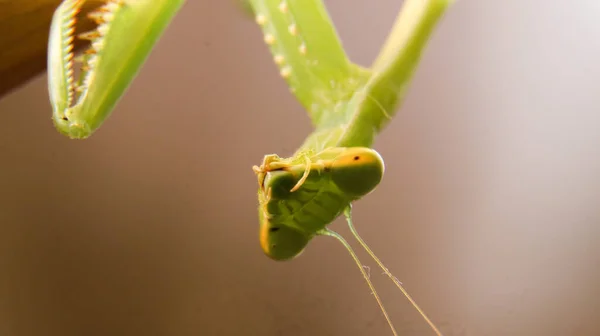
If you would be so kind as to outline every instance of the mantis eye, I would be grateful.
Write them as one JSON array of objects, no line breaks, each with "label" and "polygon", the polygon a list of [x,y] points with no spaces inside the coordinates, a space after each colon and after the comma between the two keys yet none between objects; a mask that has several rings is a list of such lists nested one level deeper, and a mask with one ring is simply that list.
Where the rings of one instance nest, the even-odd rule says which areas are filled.
[{"label": "mantis eye", "polygon": [[332,181],[345,193],[349,196],[357,198],[364,196],[374,190],[382,179],[384,172],[384,163],[382,157],[375,151],[369,148],[358,147],[354,148],[349,148],[334,159],[331,166]]},{"label": "mantis eye", "polygon": [[260,244],[263,251],[269,258],[278,261],[284,261],[292,259],[300,255],[304,250],[310,239],[303,233],[290,227],[283,225],[273,225],[263,219],[262,212],[259,210],[259,217],[261,217],[260,238]]}]

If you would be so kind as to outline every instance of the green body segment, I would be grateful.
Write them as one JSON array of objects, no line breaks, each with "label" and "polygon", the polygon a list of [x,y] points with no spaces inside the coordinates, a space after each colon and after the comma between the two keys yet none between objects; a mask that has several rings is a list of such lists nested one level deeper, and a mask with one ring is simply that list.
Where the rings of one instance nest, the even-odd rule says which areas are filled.
[{"label": "green body segment", "polygon": [[[399,109],[408,91],[410,83],[418,67],[423,52],[427,46],[436,26],[454,0],[405,0],[385,43],[371,67],[372,74],[362,89],[353,96],[347,107],[344,122],[346,129],[336,146],[371,146],[376,135],[380,133],[389,123]],[[307,141],[303,146],[309,147],[313,145]]]},{"label": "green body segment", "polygon": [[71,138],[87,138],[107,119],[115,106],[135,77],[156,43],[175,15],[186,0],[109,0],[90,17],[99,25],[96,29],[87,33],[85,39],[90,39],[90,47],[84,54],[81,74],[78,81],[74,79],[74,64],[73,46],[75,21],[81,19],[77,15],[84,1],[80,0],[65,0],[55,11],[51,25],[48,49],[48,83],[54,123],[59,131]]},{"label": "green body segment", "polygon": [[305,173],[305,165],[294,165],[267,173],[259,192],[261,203],[259,207],[260,229],[260,240],[263,251],[270,257],[276,260],[287,260],[299,255],[311,238],[333,221],[352,202],[371,192],[380,182],[384,173],[384,164],[380,154],[369,148],[355,147],[353,148],[334,148],[328,149],[310,158],[312,164],[307,178],[298,190],[290,191]]}]

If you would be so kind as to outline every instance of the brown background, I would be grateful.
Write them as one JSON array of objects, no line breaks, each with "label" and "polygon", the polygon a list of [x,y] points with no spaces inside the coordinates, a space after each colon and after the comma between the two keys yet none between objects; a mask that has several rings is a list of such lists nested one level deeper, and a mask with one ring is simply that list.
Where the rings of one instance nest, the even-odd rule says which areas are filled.
[{"label": "brown background", "polygon": [[[256,180],[250,167],[268,153],[291,154],[310,130],[308,118],[282,82],[253,21],[244,19],[230,1],[188,1],[107,123],[88,141],[70,141],[56,132],[51,124],[45,74],[0,101],[0,336],[155,335],[389,335],[389,330],[352,260],[335,240],[315,239],[302,257],[287,263],[276,263],[263,256],[257,241]],[[386,176],[377,191],[355,205],[355,220],[360,232],[446,335],[485,336],[600,335],[600,224],[600,124],[598,84],[600,80],[600,8],[595,1],[460,1],[451,9],[431,41],[402,110],[375,143],[386,161]],[[352,59],[366,66],[372,61],[402,2],[398,1],[332,0],[326,1]],[[391,283],[363,257],[401,335],[428,335],[432,333]],[[348,236],[341,220],[333,225]]]}]

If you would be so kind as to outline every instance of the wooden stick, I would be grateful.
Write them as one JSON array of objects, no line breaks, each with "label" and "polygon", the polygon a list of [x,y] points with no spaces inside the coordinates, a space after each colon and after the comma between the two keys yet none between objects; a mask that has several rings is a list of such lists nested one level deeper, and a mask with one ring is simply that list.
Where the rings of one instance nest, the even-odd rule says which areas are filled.
[{"label": "wooden stick", "polygon": [[[47,47],[49,30],[53,13],[62,0],[0,0],[0,98],[37,76],[46,71]],[[79,17],[84,18],[87,13],[102,4],[103,0],[87,0]],[[83,19],[77,26],[77,31],[83,31],[93,27],[90,21]],[[81,42],[76,45],[76,49],[83,47],[85,43]]]}]

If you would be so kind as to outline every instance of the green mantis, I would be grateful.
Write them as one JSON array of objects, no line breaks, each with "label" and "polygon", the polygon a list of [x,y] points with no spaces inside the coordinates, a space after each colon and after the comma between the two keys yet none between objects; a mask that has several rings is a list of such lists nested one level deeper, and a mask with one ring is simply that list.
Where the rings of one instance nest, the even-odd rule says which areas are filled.
[{"label": "green mantis", "polygon": [[[333,236],[344,245],[358,266],[377,301],[394,335],[396,331],[358,257],[342,236],[327,227],[343,213],[354,236],[415,307],[437,335],[441,333],[358,234],[352,223],[351,212],[352,203],[371,193],[381,183],[385,170],[384,161],[377,151],[371,148],[375,137],[391,120],[405,95],[410,81],[433,30],[453,0],[405,0],[401,11],[385,44],[371,67],[362,67],[350,61],[321,0],[241,0],[247,13],[252,15],[263,33],[264,41],[290,90],[308,112],[315,129],[296,152],[286,159],[274,154],[265,155],[260,166],[253,167],[258,183],[259,242],[264,253],[275,261],[291,260],[301,254],[312,239],[318,236]],[[183,4],[185,0],[110,0],[90,17],[98,23],[98,28],[79,37],[91,40],[91,48],[77,59],[83,66],[78,80],[74,79],[75,66],[72,46],[75,18],[83,0],[65,0],[55,12],[50,33],[48,63],[50,97],[53,109],[53,119],[58,131],[72,138],[86,138],[101,126],[138,72],[156,42]]]},{"label": "green mantis", "polygon": [[451,2],[447,0],[407,0],[385,45],[371,68],[361,67],[349,61],[321,0],[249,0],[272,56],[291,91],[309,113],[315,129],[306,139],[302,146],[289,158],[281,158],[274,154],[265,156],[261,165],[253,167],[258,179],[260,238],[261,246],[265,254],[275,260],[289,260],[301,254],[310,240],[317,236],[331,236],[337,238],[346,248],[356,262],[376,299],[395,336],[396,331],[360,261],[345,239],[326,227],[343,213],[355,237],[415,307],[437,335],[442,335],[438,329],[416,304],[399,282],[380,261],[357,233],[351,221],[351,203],[371,193],[384,177],[384,162],[380,155],[371,148],[374,138],[391,119],[402,99],[432,30]]}]

